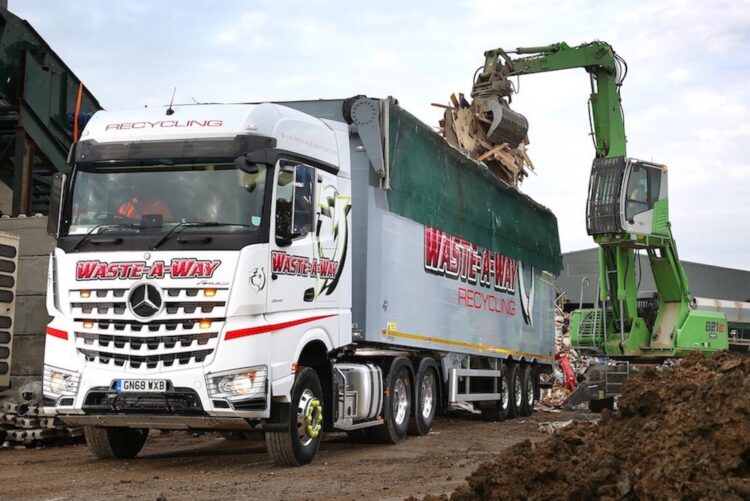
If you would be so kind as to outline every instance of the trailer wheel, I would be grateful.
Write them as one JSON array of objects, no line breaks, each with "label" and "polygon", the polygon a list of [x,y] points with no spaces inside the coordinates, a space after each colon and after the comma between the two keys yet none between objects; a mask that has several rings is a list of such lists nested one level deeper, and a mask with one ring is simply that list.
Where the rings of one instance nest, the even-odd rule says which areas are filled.
[{"label": "trailer wheel", "polygon": [[430,430],[436,414],[439,397],[438,388],[438,380],[435,369],[431,364],[432,359],[423,359],[419,367],[416,378],[415,391],[416,397],[414,415],[410,420],[408,430],[409,434],[419,436],[423,436],[428,434]]},{"label": "trailer wheel", "polygon": [[535,403],[535,398],[534,377],[535,373],[533,365],[525,364],[521,368],[522,390],[523,395],[521,408],[520,409],[520,415],[526,417],[532,414]]},{"label": "trailer wheel", "polygon": [[482,418],[488,421],[502,421],[508,418],[511,404],[511,392],[510,369],[508,365],[505,365],[502,370],[502,376],[497,380],[500,384],[498,391],[502,398],[496,402],[494,406],[490,408],[482,409]]},{"label": "trailer wheel", "polygon": [[407,358],[401,357],[392,360],[386,374],[384,383],[383,424],[369,429],[367,434],[374,442],[394,444],[402,440],[407,435],[412,404],[412,377],[411,364]]},{"label": "trailer wheel", "polygon": [[521,367],[519,363],[511,363],[508,365],[509,375],[510,402],[508,416],[511,418],[522,416],[521,411],[523,403],[523,377]]},{"label": "trailer wheel", "polygon": [[121,427],[102,427],[84,426],[84,433],[85,439],[90,450],[93,454],[99,458],[106,459],[129,459],[135,457],[140,451],[144,445],[148,435],[148,429],[141,429]]},{"label": "trailer wheel", "polygon": [[274,463],[280,466],[300,466],[312,462],[318,450],[321,439],[323,418],[323,393],[317,373],[313,369],[306,367],[298,367],[295,381],[292,391],[292,402],[287,431],[270,431],[265,433],[267,449]]}]

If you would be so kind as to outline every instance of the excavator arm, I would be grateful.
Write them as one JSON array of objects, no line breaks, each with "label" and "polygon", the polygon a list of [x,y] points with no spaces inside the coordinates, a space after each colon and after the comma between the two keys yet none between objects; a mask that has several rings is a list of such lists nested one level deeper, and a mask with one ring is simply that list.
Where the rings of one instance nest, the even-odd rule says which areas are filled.
[{"label": "excavator arm", "polygon": [[[532,47],[520,48],[507,52],[502,49],[496,49],[485,52],[485,63],[474,84],[472,96],[486,99],[491,97],[512,99],[512,82],[510,77],[539,73],[579,68],[585,69],[589,74],[591,83],[590,114],[597,158],[622,156],[626,156],[626,138],[619,89],[628,69],[625,62],[617,55],[609,44],[602,42],[594,42],[571,48],[564,42],[541,47]],[[517,54],[523,56],[512,59],[509,54]]]}]

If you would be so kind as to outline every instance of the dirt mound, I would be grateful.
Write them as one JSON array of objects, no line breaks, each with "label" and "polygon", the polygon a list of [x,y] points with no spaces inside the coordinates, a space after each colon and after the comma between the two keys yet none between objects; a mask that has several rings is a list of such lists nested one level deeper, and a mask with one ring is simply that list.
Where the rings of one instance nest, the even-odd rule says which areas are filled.
[{"label": "dirt mound", "polygon": [[535,444],[526,441],[508,449],[495,461],[481,465],[451,496],[451,500],[492,499],[750,499],[750,358],[722,352],[707,360],[696,353],[686,358],[678,366],[658,371],[650,368],[627,382],[619,402],[620,410],[614,413],[605,412],[598,424],[577,423],[556,433],[546,441]]}]

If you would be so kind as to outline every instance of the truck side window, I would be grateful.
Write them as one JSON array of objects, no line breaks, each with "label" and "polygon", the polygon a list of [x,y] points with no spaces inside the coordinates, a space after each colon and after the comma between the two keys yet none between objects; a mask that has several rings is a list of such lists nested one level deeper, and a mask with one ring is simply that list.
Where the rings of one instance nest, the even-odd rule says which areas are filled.
[{"label": "truck side window", "polygon": [[313,180],[314,176],[313,169],[306,165],[296,165],[295,187],[294,202],[294,216],[293,220],[294,224],[294,234],[300,236],[305,235],[311,231],[313,215]]},{"label": "truck side window", "polygon": [[276,197],[276,234],[283,239],[290,240],[304,236],[311,231],[313,215],[313,182],[314,172],[312,167],[301,164],[296,165],[282,164],[278,175]]}]

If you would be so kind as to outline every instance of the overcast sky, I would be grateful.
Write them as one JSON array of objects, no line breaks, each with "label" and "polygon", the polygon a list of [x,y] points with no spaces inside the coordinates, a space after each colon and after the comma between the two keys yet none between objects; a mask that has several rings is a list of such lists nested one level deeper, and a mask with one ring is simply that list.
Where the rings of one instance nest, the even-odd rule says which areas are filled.
[{"label": "overcast sky", "polygon": [[[682,259],[750,270],[750,1],[610,1],[556,0],[547,2],[478,0],[466,2],[414,1],[325,2],[307,1],[159,1],[9,0],[9,9],[32,24],[108,110],[167,104],[176,85],[176,102],[225,102],[349,97],[356,94],[397,97],[402,106],[429,124],[436,126],[441,114],[430,102],[447,102],[451,92],[470,92],[472,76],[487,49],[537,45],[565,41],[572,45],[597,39],[608,41],[630,66],[622,91],[629,155],[669,165],[670,216]],[[513,107],[530,119],[530,154],[538,170],[521,189],[556,213],[564,252],[594,246],[586,234],[584,214],[588,176],[594,154],[587,120],[588,76],[582,69],[523,77]]]}]

